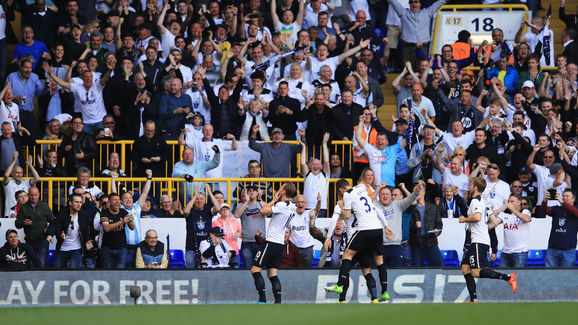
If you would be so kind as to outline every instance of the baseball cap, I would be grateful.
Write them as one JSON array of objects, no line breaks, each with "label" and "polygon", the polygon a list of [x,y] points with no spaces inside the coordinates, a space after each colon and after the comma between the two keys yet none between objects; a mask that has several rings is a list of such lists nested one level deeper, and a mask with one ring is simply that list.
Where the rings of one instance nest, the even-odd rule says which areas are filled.
[{"label": "baseball cap", "polygon": [[253,183],[250,183],[246,185],[246,189],[251,189],[258,190],[259,188],[259,186],[258,185]]},{"label": "baseball cap", "polygon": [[284,133],[282,129],[277,127],[275,128],[273,128],[271,134],[272,135],[276,133]]},{"label": "baseball cap", "polygon": [[407,126],[408,122],[404,119],[399,119],[394,122],[396,124],[406,124]]},{"label": "baseball cap", "polygon": [[220,210],[224,208],[225,207],[229,208],[230,210],[230,206],[226,203],[223,203],[222,205],[221,203]]},{"label": "baseball cap", "polygon": [[523,82],[522,87],[523,88],[535,88],[534,84],[531,80],[527,80]]},{"label": "baseball cap", "polygon": [[225,235],[222,229],[223,228],[217,227],[212,227],[210,231],[210,233],[217,236],[224,237]]},{"label": "baseball cap", "polygon": [[521,168],[519,172],[519,174],[530,174],[531,172],[530,168],[529,168],[526,166],[525,166]]}]

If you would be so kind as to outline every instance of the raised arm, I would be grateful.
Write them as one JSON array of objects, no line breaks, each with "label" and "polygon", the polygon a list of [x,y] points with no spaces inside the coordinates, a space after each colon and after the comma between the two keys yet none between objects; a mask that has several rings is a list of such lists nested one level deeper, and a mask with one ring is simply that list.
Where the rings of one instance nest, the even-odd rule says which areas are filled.
[{"label": "raised arm", "polygon": [[7,185],[9,183],[10,175],[15,165],[19,155],[18,151],[14,151],[13,156],[12,162],[9,165],[5,171],[3,179],[3,185]]},{"label": "raised arm", "polygon": [[330,138],[330,134],[325,132],[324,137],[322,142],[323,166],[323,171],[326,175],[326,176],[330,175],[331,170],[330,165],[330,157],[329,153],[328,144]]},{"label": "raised arm", "polygon": [[404,66],[404,68],[400,74],[392,81],[392,86],[394,94],[395,95],[397,95],[399,93],[401,89],[399,84],[400,84],[401,79],[404,77],[407,72],[407,66]]},{"label": "raised arm", "polygon": [[29,155],[28,158],[27,162],[26,162],[29,169],[33,176],[34,177],[30,180],[30,184],[33,185],[38,184],[36,183],[40,182],[40,177],[33,165],[33,160],[31,155]]},{"label": "raised arm", "polygon": [[[303,0],[296,0],[299,1],[299,7],[297,15],[295,22],[300,26],[298,27],[302,27],[304,17],[305,13],[305,1]],[[329,9],[330,3],[326,2],[326,4],[328,7]],[[333,9],[330,8],[331,12]],[[272,3],[274,2],[276,1],[272,1]]]},{"label": "raised arm", "polygon": [[370,39],[365,39],[367,40],[362,40],[359,45],[353,48],[346,51],[338,56],[338,64],[342,64],[343,60],[355,54],[361,50],[369,45],[371,41]]},{"label": "raised arm", "polygon": [[[275,0],[271,0],[270,3],[270,12],[273,24],[273,28],[275,29],[280,22],[279,18],[276,12],[276,2]],[[302,1],[301,1],[299,2],[304,2]]]},{"label": "raised arm", "polygon": [[70,90],[71,88],[71,84],[70,82],[66,82],[54,74],[51,68],[45,60],[42,64],[42,66],[44,70],[48,75],[51,78],[60,86],[66,89]]},{"label": "raised arm", "polygon": [[300,137],[298,140],[302,147],[300,160],[301,166],[301,173],[303,176],[304,178],[309,172],[309,170],[307,164],[307,155],[305,142],[304,144],[301,139]]},{"label": "raised arm", "polygon": [[151,188],[152,180],[152,170],[146,168],[145,172],[147,179],[137,202],[138,202],[141,207],[146,203],[146,200],[148,195]]},{"label": "raised arm", "polygon": [[355,134],[355,138],[362,149],[364,149],[367,144],[366,140],[364,139],[362,134],[364,125],[364,119],[365,119],[363,115],[360,115],[359,120],[359,121]]},{"label": "raised arm", "polygon": [[167,12],[170,6],[170,5],[167,0],[163,0],[163,7],[161,12],[157,20],[157,26],[160,33],[162,35],[169,32],[164,26],[164,20]]},{"label": "raised arm", "polygon": [[536,154],[540,149],[539,145],[537,143],[533,148],[532,152],[531,152],[526,161],[526,165],[533,171],[535,170],[536,166],[533,162],[534,159]]}]

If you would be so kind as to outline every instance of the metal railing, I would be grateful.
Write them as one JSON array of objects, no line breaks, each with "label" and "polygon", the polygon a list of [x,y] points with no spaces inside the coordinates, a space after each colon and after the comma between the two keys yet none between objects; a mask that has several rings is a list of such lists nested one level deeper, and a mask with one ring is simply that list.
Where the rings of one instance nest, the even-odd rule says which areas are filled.
[{"label": "metal railing", "polygon": [[[151,188],[148,196],[160,201],[161,196],[165,194],[180,201],[184,206],[191,198],[194,191],[200,191],[206,196],[204,183],[208,184],[214,190],[218,189],[224,194],[226,202],[231,205],[241,199],[240,187],[245,188],[247,184],[259,184],[269,195],[264,195],[265,201],[269,201],[283,182],[294,182],[297,186],[297,194],[302,194],[304,178],[197,178],[191,183],[187,182],[182,178],[153,178]],[[75,177],[55,177],[51,178],[42,178],[36,186],[40,189],[40,199],[44,201],[53,209],[61,207],[65,205],[70,194],[77,181]],[[142,193],[142,188],[146,182],[146,178],[117,178],[117,191],[131,191],[136,195]],[[103,193],[111,193],[112,187],[112,178],[94,177],[90,179],[89,186],[97,186]],[[336,200],[335,182],[339,179],[329,179],[329,191],[333,195],[328,197],[328,206]]]},{"label": "metal railing", "polygon": [[[124,170],[129,177],[133,177],[134,168],[131,156],[132,148],[134,141],[130,140],[108,141],[110,140],[97,140],[97,157],[93,162],[92,167],[92,175],[96,175],[105,168],[107,167],[110,153],[115,152],[119,154],[120,160],[120,168]],[[26,148],[26,155],[32,155],[34,166],[38,166],[38,158],[43,156],[49,150],[57,150],[63,140],[36,140],[36,145],[31,147]],[[342,167],[352,170],[352,141],[335,140],[331,142],[330,151],[338,153],[342,159]],[[184,146],[180,146],[176,140],[170,140],[165,142],[171,147],[168,154],[165,158],[164,177],[170,177],[172,166],[181,159]],[[313,153],[308,155],[316,158],[320,158],[322,150],[318,150],[317,146],[311,146]],[[296,160],[297,173],[300,173],[299,154]],[[286,143],[298,144],[298,141],[283,141]],[[64,158],[59,158],[62,166],[64,166]],[[25,176],[30,176],[27,169]]]}]

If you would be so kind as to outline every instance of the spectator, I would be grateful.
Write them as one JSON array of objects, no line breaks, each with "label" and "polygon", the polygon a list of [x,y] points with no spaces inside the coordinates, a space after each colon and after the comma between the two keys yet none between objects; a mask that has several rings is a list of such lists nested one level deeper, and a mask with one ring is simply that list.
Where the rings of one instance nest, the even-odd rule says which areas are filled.
[{"label": "spectator", "polygon": [[414,114],[419,120],[421,125],[426,125],[426,116],[434,122],[436,114],[432,101],[421,94],[423,94],[423,88],[420,82],[414,82],[411,89],[412,96],[405,99],[401,104],[406,104],[412,114]]},{"label": "spectator", "polygon": [[[141,222],[141,216],[142,208],[145,204],[146,199],[151,187],[152,179],[152,170],[146,170],[147,179],[143,187],[137,202],[134,202],[134,198],[132,192],[121,192],[122,209],[126,211],[131,218],[134,225],[133,229],[129,228],[125,228],[126,233],[127,249],[126,268],[134,268],[137,248],[142,237]],[[116,174],[112,178],[112,193],[117,193]]]},{"label": "spectator", "polygon": [[167,251],[163,243],[158,241],[158,235],[156,231],[151,229],[146,232],[144,240],[137,245],[136,258],[136,268],[140,269],[144,268],[153,269],[166,269],[168,265]]},{"label": "spectator", "polygon": [[327,145],[329,138],[329,133],[325,133],[322,141],[323,165],[320,159],[313,158],[306,164],[306,160],[307,155],[305,143],[301,142],[302,149],[301,156],[301,169],[302,175],[305,179],[303,195],[308,203],[306,207],[309,211],[315,208],[313,204],[320,195],[321,197],[321,205],[317,212],[321,218],[326,217],[327,215],[327,195],[328,191],[330,167],[329,166],[329,151]]},{"label": "spectator", "polygon": [[[286,227],[284,238],[283,253],[281,259],[280,268],[300,268],[304,266],[300,252],[298,248],[290,241],[291,235],[291,229]],[[264,237],[261,237],[262,233],[258,231],[255,235],[255,239],[258,244],[264,245],[266,241]]]},{"label": "spectator", "polygon": [[332,112],[327,104],[327,99],[323,93],[316,93],[313,98],[313,104],[308,103],[304,110],[300,113],[300,121],[305,121],[307,126],[305,134],[306,143],[310,146],[315,145],[320,145],[324,134],[328,132],[332,133],[333,129],[333,124],[332,119],[333,115]]},{"label": "spectator", "polygon": [[415,52],[418,47],[425,53],[429,53],[429,44],[431,40],[431,25],[433,16],[439,9],[443,5],[448,1],[444,0],[439,0],[435,2],[429,7],[422,10],[422,2],[419,0],[409,0],[409,9],[404,8],[398,0],[387,0],[391,7],[400,18],[401,24],[401,39],[404,46],[401,57],[403,62],[410,61],[414,67],[417,65]]},{"label": "spectator", "polygon": [[363,114],[363,106],[354,102],[354,96],[352,90],[343,90],[341,96],[342,102],[331,109],[331,119],[332,123],[331,132],[333,138],[340,140],[351,141],[354,136],[354,131],[355,123],[359,121],[359,117]]},{"label": "spectator", "polygon": [[108,209],[101,212],[100,222],[104,231],[102,242],[102,259],[103,267],[107,269],[123,269],[126,267],[127,251],[127,241],[124,227],[127,227],[134,231],[133,217],[125,210],[121,208],[121,200],[118,194],[112,192],[109,196],[109,204]]},{"label": "spectator", "polygon": [[83,188],[85,192],[90,193],[91,196],[95,198],[100,194],[104,192],[96,185],[90,181],[91,173],[88,168],[83,167],[78,169],[76,174],[77,178],[77,182],[69,187],[69,194],[72,194],[74,189],[77,187]]},{"label": "spectator", "polygon": [[40,266],[40,262],[32,248],[28,245],[19,241],[17,231],[13,229],[6,230],[6,242],[0,249],[0,269],[9,269],[14,270],[31,269]]},{"label": "spectator", "polygon": [[252,127],[251,137],[249,139],[249,148],[262,154],[260,159],[264,162],[263,177],[276,178],[280,178],[289,177],[291,172],[291,162],[296,154],[300,152],[300,146],[293,144],[283,143],[284,135],[283,130],[276,128],[271,131],[272,143],[256,143],[256,136],[260,126],[256,125]]},{"label": "spectator", "polygon": [[61,211],[56,217],[54,224],[54,233],[57,239],[56,250],[55,254],[54,267],[58,269],[68,268],[73,269],[80,269],[82,266],[82,259],[84,252],[92,249],[94,242],[90,239],[91,219],[81,210],[82,206],[82,199],[80,195],[76,194],[71,194],[68,199],[69,206]]},{"label": "spectator", "polygon": [[32,72],[35,60],[31,56],[27,55],[19,59],[18,62],[19,71],[10,73],[5,82],[9,82],[13,92],[13,97],[17,104],[20,110],[19,115],[22,126],[28,130],[30,130],[33,137],[36,138],[38,134],[39,125],[33,113],[34,107],[34,99],[41,94],[44,89],[43,85],[40,81],[38,75]]},{"label": "spectator", "polygon": [[13,58],[11,63],[16,63],[27,55],[29,55],[34,59],[31,61],[33,70],[35,67],[37,62],[42,58],[49,55],[49,51],[45,44],[41,41],[34,39],[35,34],[33,29],[29,26],[24,26],[22,29],[22,42],[15,47],[14,52]]},{"label": "spectator", "polygon": [[[438,246],[438,242],[437,238],[441,233],[443,225],[439,211],[435,205],[424,200],[425,191],[421,190],[418,194],[416,206],[412,213],[411,227],[410,232],[410,245],[412,248],[413,266],[423,266],[423,260],[426,256],[429,267],[434,266],[443,267],[444,263]],[[422,180],[418,182],[424,189],[425,185]]]},{"label": "spectator", "polygon": [[211,238],[201,241],[199,248],[201,255],[201,268],[229,268],[231,259],[236,257],[237,251],[229,246],[226,240],[222,241],[225,236],[222,228],[216,227],[212,227],[209,236]]},{"label": "spectator", "polygon": [[[218,137],[225,136],[228,132],[238,136],[240,132],[239,124],[240,120],[237,104],[238,103],[244,82],[239,78],[237,78],[236,84],[231,95],[226,85],[219,87],[217,95],[215,95],[214,91],[203,73],[201,76],[210,105],[210,111],[211,122],[215,129]],[[225,84],[234,82],[234,79],[230,78],[225,78]]]},{"label": "spectator", "polygon": [[133,176],[144,176],[147,169],[152,170],[153,176],[158,177],[164,176],[162,167],[163,167],[162,159],[165,155],[166,146],[164,141],[156,132],[156,125],[154,121],[150,120],[144,124],[144,135],[138,138],[135,142],[132,149],[131,158],[136,167]]},{"label": "spectator", "polygon": [[308,203],[306,197],[302,195],[295,197],[295,201],[296,211],[295,215],[291,220],[290,228],[291,232],[290,240],[299,250],[303,264],[303,267],[308,268],[312,268],[313,262],[313,245],[315,244],[314,239],[309,230],[310,219],[322,216],[319,214],[322,198],[318,193],[316,201],[316,206],[312,209],[307,208]]},{"label": "spectator", "polygon": [[[544,202],[544,198],[548,189],[555,188],[560,193],[564,191],[567,186],[566,182],[562,182],[558,184],[553,183],[558,173],[562,173],[563,171],[559,163],[554,163],[555,157],[553,151],[549,150],[546,151],[543,156],[543,165],[536,164],[533,162],[536,154],[540,149],[540,145],[538,144],[533,147],[533,151],[527,159],[526,163],[528,168],[535,174],[537,182],[537,202],[538,202],[536,214],[534,217],[538,218],[545,217],[541,213],[540,204]],[[558,205],[557,202],[548,201],[548,205]]]},{"label": "spectator", "polygon": [[442,218],[458,218],[467,214],[468,207],[463,197],[457,194],[459,189],[457,187],[450,184],[444,186],[444,195],[440,200],[438,206],[439,212]]},{"label": "spectator", "polygon": [[15,192],[14,196],[16,200],[16,205],[11,208],[10,209],[10,213],[8,217],[12,218],[16,218],[17,215],[20,209],[28,200],[28,195],[26,191],[22,190],[19,190]]},{"label": "spectator", "polygon": [[413,193],[409,196],[402,199],[400,198],[392,200],[391,188],[385,186],[378,188],[378,199],[374,201],[376,208],[381,209],[388,223],[395,234],[395,237],[391,239],[384,236],[383,251],[384,262],[387,267],[398,267],[403,266],[402,259],[401,241],[402,237],[402,214],[404,210],[406,210],[421,193],[421,191],[425,191],[425,184],[419,184],[414,189]]},{"label": "spectator", "polygon": [[182,204],[178,200],[173,202],[173,199],[167,195],[163,195],[160,200],[160,205],[161,209],[160,209],[158,217],[163,218],[184,218],[184,212],[182,209]]},{"label": "spectator", "polygon": [[32,165],[32,159],[30,155],[27,164],[33,177],[34,178],[24,180],[22,179],[24,172],[23,168],[19,166],[15,166],[19,155],[16,150],[12,156],[12,161],[5,171],[2,184],[4,189],[5,200],[3,217],[10,217],[10,211],[17,203],[15,193],[21,190],[28,191],[31,186],[33,186],[40,181],[40,177]]},{"label": "spectator", "polygon": [[84,123],[81,117],[78,116],[72,119],[72,131],[70,135],[64,136],[61,144],[58,149],[59,151],[59,156],[65,159],[65,168],[68,175],[74,175],[76,171],[83,167],[89,169],[93,169],[95,161],[97,149],[96,142],[94,136],[84,131]]},{"label": "spectator", "polygon": [[[500,173],[500,169],[498,165],[494,163],[490,163],[492,164],[487,165],[485,181],[486,181],[486,187],[482,195],[492,209],[495,209],[502,206],[504,202],[508,200],[510,192],[510,189],[507,183],[499,179]],[[479,163],[475,170],[471,172],[469,177],[470,181],[473,177],[477,177],[479,174],[481,169],[486,167],[486,163]]]},{"label": "spectator", "polygon": [[338,268],[340,265],[342,256],[348,243],[348,236],[345,230],[344,222],[340,215],[340,209],[339,205],[336,205],[334,214],[330,226],[326,229],[318,229],[315,225],[315,218],[314,216],[310,219],[309,230],[312,236],[324,244],[321,249],[319,261],[317,268]]},{"label": "spectator", "polygon": [[[249,181],[245,182],[237,182],[237,188],[233,191],[233,196],[238,199],[240,199],[244,196],[242,194],[244,190],[251,186],[255,186],[261,193],[261,200],[266,201],[270,201],[273,196],[273,186],[267,182],[262,182]],[[242,177],[247,178],[261,178],[261,168],[260,163],[256,160],[250,160],[248,164],[248,174]],[[251,239],[253,235],[251,232]]]},{"label": "spectator", "polygon": [[114,55],[106,56],[106,72],[101,76],[99,81],[95,83],[92,71],[84,71],[81,76],[82,80],[82,84],[78,83],[64,81],[55,75],[48,63],[43,63],[43,68],[48,75],[60,86],[71,91],[74,96],[75,103],[79,103],[79,109],[82,115],[82,119],[86,124],[85,132],[95,136],[99,129],[103,129],[102,121],[106,113],[103,96],[103,91],[116,65],[116,59]]},{"label": "spectator", "polygon": [[0,105],[3,109],[0,113],[0,123],[9,122],[12,128],[12,132],[16,132],[19,126],[21,126],[19,112],[19,108],[17,104],[13,102],[14,95],[11,87],[10,86],[10,82],[6,82],[3,89],[0,92]]},{"label": "spectator", "polygon": [[578,230],[576,218],[578,217],[578,211],[575,205],[576,193],[570,189],[565,189],[562,197],[557,191],[555,199],[563,206],[557,206],[549,207],[547,200],[552,199],[549,192],[545,193],[541,206],[544,213],[552,216],[552,223],[546,256],[545,267],[572,267],[575,261],[576,238]]},{"label": "spectator", "polygon": [[34,187],[30,187],[28,191],[29,200],[20,209],[16,218],[15,225],[18,230],[24,228],[25,238],[26,242],[34,252],[39,261],[38,267],[43,268],[48,267],[48,256],[49,244],[53,239],[53,231],[47,226],[55,220],[53,213],[46,203],[40,201],[40,193],[38,188]]},{"label": "spectator", "polygon": [[278,88],[278,95],[269,105],[269,113],[268,118],[271,123],[273,128],[280,128],[286,136],[286,140],[297,140],[295,135],[297,130],[298,115],[301,110],[301,103],[296,99],[289,96],[289,85],[287,81],[280,81]]},{"label": "spectator", "polygon": [[474,143],[469,146],[466,151],[466,157],[469,161],[469,166],[473,165],[477,161],[479,157],[486,157],[492,162],[496,163],[498,159],[497,158],[497,148],[494,146],[489,147],[486,143],[487,138],[486,131],[482,128],[476,128],[475,131]]},{"label": "spectator", "polygon": [[217,167],[221,161],[221,156],[219,147],[214,144],[211,148],[215,153],[214,157],[210,160],[206,161],[202,160],[195,160],[195,154],[192,148],[186,147],[183,149],[182,160],[176,163],[173,169],[172,177],[183,177],[187,181],[186,184],[180,184],[180,189],[181,197],[184,198],[184,201],[188,201],[194,192],[194,188],[192,187],[200,186],[202,192],[204,188],[204,183],[192,183],[194,178],[204,178],[208,177],[207,172]]},{"label": "spectator", "polygon": [[220,204],[219,212],[220,216],[216,220],[212,222],[212,226],[221,228],[224,232],[225,238],[226,243],[236,252],[236,255],[230,258],[230,263],[236,267],[238,267],[240,263],[240,258],[237,256],[240,251],[238,240],[241,236],[242,230],[242,225],[235,217],[231,215],[231,209],[227,203]]},{"label": "spectator", "polygon": [[[562,41],[564,48],[562,54],[568,59],[568,63],[578,64],[578,59],[576,59],[578,56],[578,43],[576,43],[576,36],[577,30],[574,28],[567,28],[562,31]],[[562,16],[559,17],[562,18]]]},{"label": "spectator", "polygon": [[212,226],[212,215],[210,207],[205,204],[205,196],[200,193],[200,191],[196,191],[195,195],[187,204],[184,209],[186,225],[186,236],[185,255],[186,267],[192,269],[197,267],[199,258],[200,260],[199,251],[200,243],[205,240],[209,239],[209,232]]},{"label": "spectator", "polygon": [[121,168],[121,163],[119,154],[116,152],[111,152],[109,156],[109,158],[107,166],[100,173],[102,177],[112,177],[112,175],[116,175],[116,177],[127,177],[127,176],[126,172],[122,169]]},{"label": "spectator", "polygon": [[249,269],[254,258],[258,251],[262,249],[262,245],[257,244],[253,234],[259,231],[265,234],[266,222],[266,216],[260,213],[260,209],[265,205],[261,197],[261,192],[257,184],[248,183],[243,191],[240,198],[242,203],[236,207],[234,214],[236,218],[241,220],[242,229],[241,238],[242,242],[241,247],[241,253],[244,263],[246,269]]},{"label": "spectator", "polygon": [[190,96],[181,92],[183,81],[178,78],[173,78],[170,83],[169,94],[165,95],[164,96],[159,107],[159,116],[163,121],[164,125],[163,129],[164,137],[168,140],[176,140],[178,137],[179,131],[184,125],[186,115],[191,112],[192,104]]},{"label": "spectator", "polygon": [[57,152],[54,150],[49,150],[45,152],[44,157],[38,156],[37,159],[37,163],[39,168],[38,173],[40,177],[66,177],[66,170],[61,166],[59,161]]},{"label": "spectator", "polygon": [[528,253],[530,237],[530,232],[531,212],[527,209],[523,209],[521,205],[521,197],[515,194],[511,194],[506,202],[500,209],[493,211],[498,225],[504,223],[504,244],[500,261],[500,267],[527,267]]},{"label": "spectator", "polygon": [[443,184],[447,185],[451,185],[457,187],[457,191],[460,196],[464,199],[468,199],[469,189],[469,182],[468,177],[462,172],[463,160],[459,157],[452,157],[449,168],[443,165],[441,158],[444,150],[444,146],[440,145],[437,149],[438,153],[436,157],[436,166],[443,175]]}]

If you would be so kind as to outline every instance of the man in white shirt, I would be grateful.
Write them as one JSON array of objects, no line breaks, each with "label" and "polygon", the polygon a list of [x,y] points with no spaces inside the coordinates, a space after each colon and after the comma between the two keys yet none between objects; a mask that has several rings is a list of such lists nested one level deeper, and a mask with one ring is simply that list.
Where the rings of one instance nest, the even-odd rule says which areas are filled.
[{"label": "man in white shirt", "polygon": [[[33,186],[40,181],[40,177],[33,166],[31,157],[28,158],[27,164],[34,178],[24,180],[22,179],[24,172],[23,168],[15,165],[19,155],[18,151],[14,151],[12,161],[6,170],[3,177],[3,184],[5,196],[4,213],[2,217],[9,217],[11,208],[13,208],[17,203],[15,195],[16,192],[21,190],[27,192],[31,186]],[[13,179],[10,179],[11,175]]]},{"label": "man in white shirt", "polygon": [[443,175],[443,182],[444,186],[450,185],[454,186],[458,188],[458,193],[462,198],[467,199],[470,190],[469,185],[468,177],[462,172],[463,160],[459,157],[453,157],[450,163],[450,168],[445,167],[442,161],[441,157],[444,150],[443,145],[439,145],[438,148],[438,153],[436,156],[436,166],[440,171]]},{"label": "man in white shirt", "polygon": [[290,226],[291,230],[291,235],[290,240],[299,250],[303,263],[303,267],[308,268],[312,268],[313,260],[313,247],[315,243],[315,240],[309,232],[309,223],[311,218],[315,218],[320,210],[321,200],[321,196],[317,195],[316,206],[312,210],[307,208],[308,203],[304,195],[300,195],[295,198],[296,213],[294,217],[292,218]]},{"label": "man in white shirt", "polygon": [[[536,175],[538,195],[537,200],[538,204],[542,203],[547,190],[555,188],[561,195],[568,185],[565,181],[561,182],[557,181],[555,177],[564,172],[561,167],[560,163],[555,163],[555,156],[553,150],[546,150],[543,155],[543,165],[535,164],[533,161],[536,154],[540,149],[540,145],[536,144],[533,148],[532,152],[527,159],[526,164],[529,169]],[[543,217],[542,210],[537,204],[535,217]],[[552,199],[548,201],[548,206],[557,206],[561,204],[556,200]]]},{"label": "man in white shirt", "polygon": [[[467,148],[474,142],[475,136],[475,130],[470,131],[464,134],[463,132],[464,128],[461,120],[456,120],[452,122],[451,127],[451,132],[444,132],[440,130],[428,119],[428,125],[435,127],[435,131],[437,136],[443,136],[443,143],[446,149],[448,154],[452,155],[456,147],[460,146],[463,148]],[[482,127],[482,125],[479,126]]]},{"label": "man in white shirt", "polygon": [[482,195],[489,205],[492,210],[500,208],[508,198],[511,192],[508,184],[498,178],[500,174],[500,170],[498,165],[492,162],[488,167],[481,161],[476,168],[472,171],[469,177],[471,179],[478,176],[482,169],[486,168],[486,187]]},{"label": "man in white shirt", "polygon": [[316,79],[320,78],[320,72],[322,66],[327,65],[331,68],[332,74],[331,78],[334,79],[336,70],[338,65],[345,59],[359,52],[362,48],[366,48],[369,44],[371,40],[367,39],[368,40],[361,41],[359,45],[339,55],[340,56],[329,57],[329,49],[326,44],[322,44],[318,46],[317,50],[316,57],[310,57],[310,60],[308,62],[308,68],[311,72],[309,81],[312,82]]},{"label": "man in white shirt", "polygon": [[425,109],[425,113],[433,122],[435,119],[436,113],[435,109],[431,100],[423,95],[423,89],[422,84],[418,82],[414,82],[411,89],[412,95],[402,102],[406,104],[412,114],[413,113],[419,119],[421,124],[423,125],[427,124],[427,120],[422,111]]},{"label": "man in white shirt", "polygon": [[[327,216],[327,212],[328,188],[330,175],[329,152],[327,145],[330,136],[329,133],[325,133],[322,143],[323,156],[324,160],[322,165],[320,160],[316,158],[311,159],[308,164],[306,161],[307,157],[307,152],[306,145],[298,139],[302,146],[301,159],[301,167],[302,175],[305,179],[303,194],[307,203],[307,209],[311,210],[315,208],[314,202],[316,202],[316,198],[320,197],[319,217],[323,217]],[[304,263],[306,262],[304,258]]]}]

